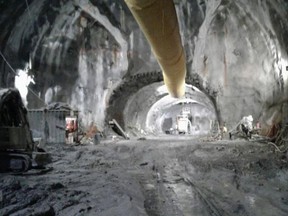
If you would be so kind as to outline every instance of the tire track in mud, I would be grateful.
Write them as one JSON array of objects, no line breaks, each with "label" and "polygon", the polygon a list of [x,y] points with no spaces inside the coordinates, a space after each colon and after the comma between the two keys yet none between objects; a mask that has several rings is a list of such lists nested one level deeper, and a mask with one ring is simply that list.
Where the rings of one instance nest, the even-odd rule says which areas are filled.
[{"label": "tire track in mud", "polygon": [[211,216],[229,216],[229,215],[224,209],[217,207],[217,206],[211,198],[209,200],[207,193],[206,193],[193,181],[189,178],[185,177],[187,178],[183,178],[183,181],[189,186],[191,186],[196,193],[200,198],[201,202],[202,200],[203,207],[206,207]]},{"label": "tire track in mud", "polygon": [[[170,195],[172,199],[176,200],[174,204],[182,211],[183,215],[216,216],[222,216],[239,215],[244,216],[249,215],[245,209],[241,204],[235,204],[230,202],[221,191],[210,189],[210,182],[206,182],[205,176],[208,171],[209,174],[212,164],[206,164],[205,161],[200,161],[197,167],[202,165],[201,170],[194,171],[196,170],[191,163],[191,152],[194,156],[194,160],[198,158],[193,154],[198,150],[202,148],[197,145],[191,148],[191,146],[180,150],[177,148],[172,150],[164,161],[166,160],[171,162],[163,166],[161,170],[163,174],[163,184],[166,190],[170,191]],[[234,190],[239,190],[240,184],[239,169],[236,164],[233,164],[233,173],[228,175],[231,180],[230,186]],[[214,183],[221,184],[218,180],[213,178]]]},{"label": "tire track in mud", "polygon": [[[171,165],[162,170],[166,179],[166,184],[172,187],[178,200],[177,203],[184,215],[209,215],[222,216],[237,215],[241,216],[266,215],[261,212],[277,212],[277,215],[288,215],[284,213],[286,209],[279,203],[276,206],[271,204],[277,197],[280,203],[281,194],[273,190],[273,180],[277,171],[277,160],[271,158],[270,163],[265,163],[268,154],[263,152],[259,146],[253,144],[221,146],[214,144],[215,145],[196,146],[192,146],[185,148],[175,148],[170,157],[175,159],[171,160]],[[192,209],[189,205],[188,198],[191,202],[198,202],[198,206]],[[264,204],[263,208],[259,210],[260,203]],[[255,155],[250,154],[258,151],[261,153]],[[267,196],[267,188],[269,191],[270,196]],[[179,189],[180,185],[183,188]]]},{"label": "tire track in mud", "polygon": [[153,161],[153,165],[151,162],[143,167],[138,167],[135,175],[142,187],[145,198],[144,206],[148,215],[151,216],[166,216],[170,215],[177,216],[195,215],[203,216],[207,215],[218,216],[229,216],[229,214],[223,209],[218,206],[214,199],[211,199],[212,195],[201,187],[193,180],[191,180],[191,174],[189,174],[186,166],[178,162],[179,153],[172,148],[172,151],[164,151],[161,148],[153,151],[147,158],[146,151],[142,152],[141,156],[135,153],[134,149],[130,149],[129,153],[135,157],[137,155],[139,165],[140,161]]},{"label": "tire track in mud", "polygon": [[[271,187],[273,183],[274,173],[274,168],[267,159],[267,155],[260,147],[262,146],[246,143],[245,144],[232,142],[233,145],[220,144],[222,143],[199,145],[197,142],[184,145],[178,141],[177,144],[171,143],[150,143],[146,140],[143,145],[128,150],[130,155],[125,162],[134,171],[134,175],[140,183],[145,200],[144,205],[147,215],[152,216],[168,216],[172,215],[195,216],[238,216],[266,215],[262,212],[277,212],[279,216],[284,216],[285,209],[281,203],[271,204],[271,197],[267,195],[266,189],[269,189],[269,194],[278,193],[275,197],[284,199],[282,195]],[[264,204],[263,210],[258,208]],[[288,187],[282,186],[284,190]]]},{"label": "tire track in mud", "polygon": [[198,185],[195,180],[193,180],[191,176],[185,171],[185,167],[181,167],[179,164],[177,165],[174,164],[174,169],[169,173],[165,172],[165,178],[163,182],[167,189],[171,189],[175,197],[174,199],[178,201],[174,204],[176,204],[181,211],[182,211],[183,215],[197,215],[202,216],[206,215],[217,216],[228,216],[230,215],[215,202],[216,196],[213,200],[213,195],[207,190]]},{"label": "tire track in mud", "polygon": [[152,216],[166,216],[170,215],[177,216],[184,216],[175,203],[171,196],[168,192],[163,183],[160,165],[154,163],[146,167],[142,167],[142,171],[140,170],[136,171],[135,175],[141,185],[143,194],[145,198],[144,205],[147,215]]}]

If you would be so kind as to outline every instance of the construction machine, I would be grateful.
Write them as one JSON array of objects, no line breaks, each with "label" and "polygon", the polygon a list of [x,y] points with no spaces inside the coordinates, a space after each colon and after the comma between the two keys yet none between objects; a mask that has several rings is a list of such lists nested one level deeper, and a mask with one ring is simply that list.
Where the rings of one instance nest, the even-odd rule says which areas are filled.
[{"label": "construction machine", "polygon": [[21,98],[19,91],[16,89],[0,89],[0,172],[24,172],[29,170],[32,166],[32,154],[34,150],[34,144],[32,136],[27,118],[27,110],[24,105]]}]

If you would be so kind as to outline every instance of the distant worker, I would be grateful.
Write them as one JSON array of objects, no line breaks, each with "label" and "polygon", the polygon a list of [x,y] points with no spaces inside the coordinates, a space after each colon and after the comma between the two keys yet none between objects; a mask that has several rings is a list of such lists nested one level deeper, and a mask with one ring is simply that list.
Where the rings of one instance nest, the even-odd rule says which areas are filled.
[{"label": "distant worker", "polygon": [[221,134],[221,139],[225,138],[224,137],[224,134],[228,133],[227,132],[226,121],[225,123],[224,121],[222,126],[220,126],[220,134],[221,132],[220,136]]},{"label": "distant worker", "polygon": [[68,130],[68,133],[71,133],[75,131],[75,122],[76,121],[72,120],[69,122],[68,123],[66,127],[67,132]]},{"label": "distant worker", "polygon": [[251,138],[253,127],[253,119],[252,115],[250,115],[246,117],[246,116],[243,117],[241,121],[241,127],[243,128],[241,128],[244,133],[245,133],[247,137]]},{"label": "distant worker", "polygon": [[68,143],[70,143],[70,144],[74,142],[74,132],[76,131],[76,127],[75,122],[76,121],[73,120],[69,121],[66,125],[66,138],[68,139]]},{"label": "distant worker", "polygon": [[240,133],[244,133],[248,138],[251,138],[252,134],[253,126],[253,119],[252,115],[248,115],[250,116],[244,116],[238,124],[230,131],[229,132],[229,136],[231,140],[232,138],[232,136]]}]

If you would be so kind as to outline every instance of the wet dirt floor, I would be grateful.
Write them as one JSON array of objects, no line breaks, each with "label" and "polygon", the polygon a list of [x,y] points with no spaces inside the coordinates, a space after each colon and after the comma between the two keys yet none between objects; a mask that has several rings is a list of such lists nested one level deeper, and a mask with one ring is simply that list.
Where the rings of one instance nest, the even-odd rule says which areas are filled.
[{"label": "wet dirt floor", "polygon": [[155,216],[174,216],[179,215],[192,216],[224,216],[228,215],[245,216],[288,216],[288,163],[286,154],[277,152],[274,146],[266,143],[252,142],[242,140],[206,142],[202,140],[172,137],[167,136],[160,138],[149,138],[142,140],[133,140],[103,141],[98,145],[83,145],[75,146],[60,144],[45,147],[52,155],[53,163],[48,165],[54,169],[46,174],[36,175],[30,172],[23,175],[16,175],[0,174],[0,215],[35,215],[40,216],[61,215],[138,216],[144,215]]}]

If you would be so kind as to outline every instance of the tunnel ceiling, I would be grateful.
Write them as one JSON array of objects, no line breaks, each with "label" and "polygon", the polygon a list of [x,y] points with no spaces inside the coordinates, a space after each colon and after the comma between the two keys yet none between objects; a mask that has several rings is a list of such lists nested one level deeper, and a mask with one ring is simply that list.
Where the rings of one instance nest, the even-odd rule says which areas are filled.
[{"label": "tunnel ceiling", "polygon": [[[132,123],[126,117],[134,108],[126,107],[132,99],[143,88],[162,81],[159,67],[146,40],[123,1],[109,0],[22,0],[0,0],[0,52],[0,87],[10,87],[15,85],[15,77],[24,72],[34,81],[29,83],[29,90],[26,98],[29,108],[39,108],[52,102],[66,102],[80,111],[84,125],[94,122],[102,129],[107,119],[116,118],[124,126]],[[228,0],[174,0],[179,23],[181,38],[186,52],[187,74],[186,81],[201,90],[212,103],[218,120],[227,122],[232,125],[245,115],[253,115],[254,119],[260,119],[264,125],[268,126],[287,118],[288,30],[288,0],[261,0],[257,1],[241,0],[236,1]],[[151,104],[155,103],[166,95],[151,98]],[[36,95],[42,99],[37,99]]]}]

